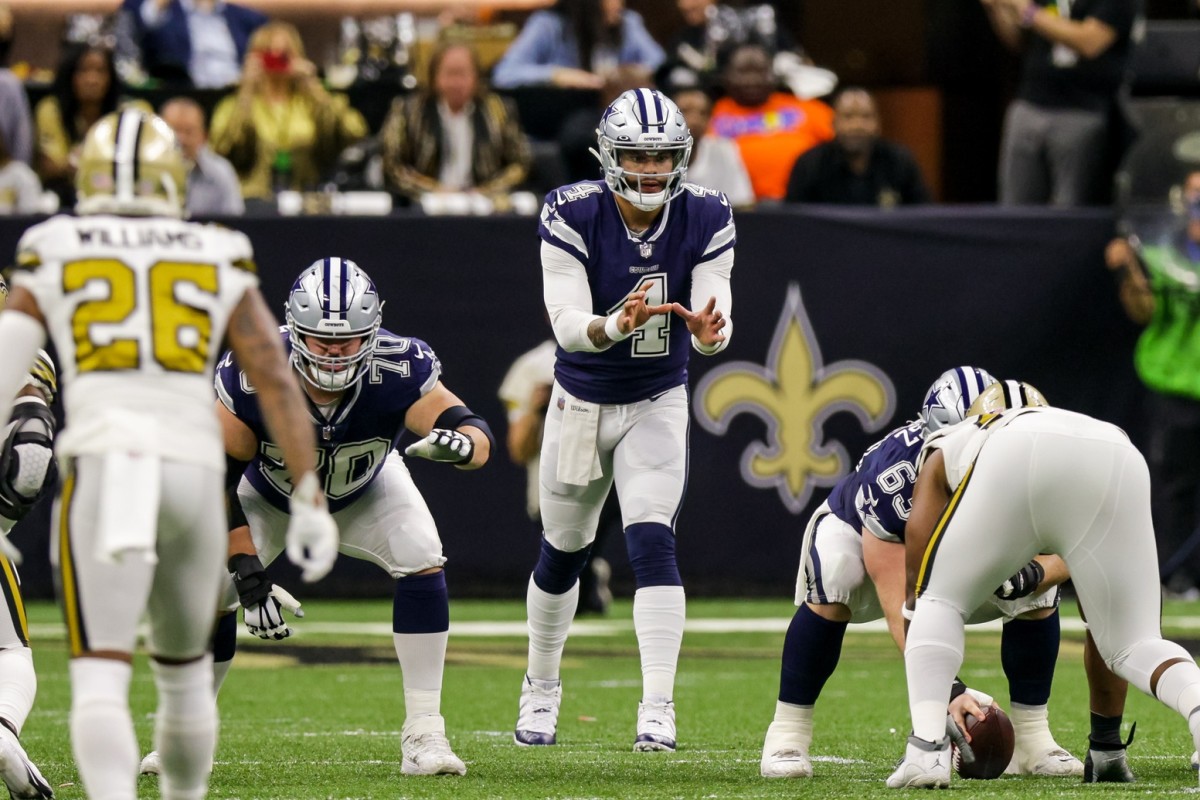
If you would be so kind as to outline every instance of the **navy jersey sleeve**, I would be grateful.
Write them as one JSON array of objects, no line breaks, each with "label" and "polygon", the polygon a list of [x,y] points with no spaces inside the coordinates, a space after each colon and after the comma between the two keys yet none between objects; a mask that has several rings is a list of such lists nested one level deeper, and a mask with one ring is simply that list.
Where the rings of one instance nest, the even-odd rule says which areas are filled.
[{"label": "navy jersey sleeve", "polygon": [[596,219],[597,205],[604,193],[604,185],[597,181],[585,181],[556,189],[546,196],[539,223],[539,236],[545,242],[563,250],[575,258],[586,263],[590,255],[588,240],[589,221]]},{"label": "navy jersey sleeve", "polygon": [[696,210],[700,223],[698,227],[700,234],[698,263],[709,261],[734,247],[736,243],[736,228],[733,217],[732,208],[726,196],[720,191],[685,183],[686,193],[692,195],[695,199],[692,205]]},{"label": "navy jersey sleeve", "polygon": [[226,351],[218,363],[214,383],[217,396],[220,401],[230,412],[243,421],[253,429],[258,423],[258,405],[253,395],[254,391],[238,367],[231,351]]},{"label": "navy jersey sleeve", "polygon": [[911,510],[913,486],[916,476],[916,461],[923,442],[920,423],[914,423],[894,431],[874,446],[864,455],[857,468],[858,488],[854,500],[855,508],[862,525],[878,538],[887,541],[903,541],[905,525]]}]

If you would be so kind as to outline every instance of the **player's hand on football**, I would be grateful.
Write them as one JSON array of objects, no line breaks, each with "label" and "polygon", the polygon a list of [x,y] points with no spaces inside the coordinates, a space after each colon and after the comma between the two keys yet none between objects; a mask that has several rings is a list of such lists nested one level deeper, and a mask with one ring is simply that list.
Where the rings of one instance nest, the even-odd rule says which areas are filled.
[{"label": "player's hand on football", "polygon": [[324,496],[320,490],[314,473],[308,472],[295,484],[291,498],[289,523],[286,535],[287,553],[289,559],[302,569],[302,577],[305,582],[314,582],[324,577],[332,568],[337,556],[339,537],[336,523],[328,510]]},{"label": "player's hand on football", "polygon": [[408,446],[405,450],[405,455],[419,457],[438,462],[457,464],[465,464],[471,461],[474,454],[474,441],[468,436],[456,430],[440,429],[435,428],[424,438]]},{"label": "player's hand on football", "polygon": [[701,345],[710,346],[723,342],[726,337],[722,332],[726,325],[726,321],[722,312],[716,308],[716,297],[711,297],[706,305],[698,311],[692,311],[679,303],[672,304],[672,311],[683,318],[689,331]]},{"label": "player's hand on football", "polygon": [[1013,600],[1025,597],[1035,592],[1045,576],[1045,570],[1036,559],[1030,562],[996,589],[994,593],[997,598],[1004,600]]},{"label": "player's hand on football", "polygon": [[948,707],[947,724],[947,732],[953,737],[950,728],[953,723],[961,731],[965,741],[970,742],[970,736],[966,732],[966,718],[968,714],[979,719],[985,718],[990,708],[990,704],[984,705],[968,690],[951,701]]}]

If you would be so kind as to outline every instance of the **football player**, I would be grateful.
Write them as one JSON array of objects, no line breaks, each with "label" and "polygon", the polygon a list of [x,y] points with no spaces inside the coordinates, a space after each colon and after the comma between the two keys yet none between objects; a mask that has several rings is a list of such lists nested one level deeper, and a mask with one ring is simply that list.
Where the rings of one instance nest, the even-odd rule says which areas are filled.
[{"label": "football player", "polygon": [[[433,519],[402,458],[393,449],[406,430],[422,436],[404,454],[448,463],[469,471],[484,466],[494,445],[490,428],[441,382],[441,363],[426,342],[381,329],[383,303],[371,278],[352,261],[332,256],[316,262],[301,272],[288,296],[283,340],[309,403],[304,425],[317,433],[320,470],[332,512],[342,531],[345,554],[377,564],[395,579],[393,617],[394,642],[403,677],[406,717],[402,732],[402,773],[410,775],[465,774],[466,766],[450,747],[440,706],[449,623],[449,608],[441,541]],[[262,569],[281,552],[294,485],[290,473],[279,460],[278,440],[263,424],[256,387],[234,354],[227,354],[217,370],[218,411],[229,457],[250,463],[237,490],[253,542],[228,561],[237,585],[229,585],[226,598],[231,606],[250,583],[271,586]],[[222,625],[216,648],[232,652],[235,627]],[[282,617],[257,618],[260,627],[279,627]]]},{"label": "football player", "polygon": [[[911,505],[916,459],[927,436],[964,419],[971,404],[996,380],[984,370],[962,366],[943,373],[928,390],[919,419],[894,430],[867,450],[852,473],[840,481],[806,526],[796,593],[797,610],[785,638],[777,710],[765,738],[760,770],[764,777],[810,777],[814,703],[838,662],[847,624],[884,618],[899,649],[904,652],[904,621],[900,613],[904,598],[904,532]],[[1056,556],[1038,556],[1010,578],[969,618],[972,623],[1003,617],[1002,664],[1009,681],[1011,716],[1018,741],[1010,772],[1040,775],[1083,775],[1085,765],[1055,742],[1049,728],[1047,707],[1059,643],[1058,585],[1069,576]],[[1115,678],[1100,664],[1088,661],[1089,683],[1105,689]],[[973,704],[953,709],[959,723],[964,710],[980,716],[977,699],[966,695],[962,702]],[[956,683],[955,699],[967,691],[964,684]],[[1119,734],[1120,709],[1115,714]]]},{"label": "football player", "polygon": [[658,90],[638,89],[625,92],[605,110],[596,132],[603,179],[563,186],[547,195],[539,226],[545,303],[558,344],[554,384],[542,441],[539,489],[544,539],[528,588],[529,654],[514,737],[519,745],[554,745],[561,697],[560,664],[567,633],[577,601],[579,573],[587,561],[602,505],[615,482],[635,584],[634,618],[644,681],[634,751],[675,750],[676,732],[673,689],[685,618],[685,595],[676,561],[675,524],[687,477],[689,415],[686,368],[690,349],[709,356],[725,349],[732,331],[730,278],[736,234],[731,208],[724,194],[684,182],[693,141],[679,108]]},{"label": "football player", "polygon": [[185,169],[170,128],[160,118],[131,108],[103,117],[84,138],[77,175],[78,217],[58,216],[28,229],[18,246],[12,293],[0,320],[7,356],[0,364],[0,413],[5,415],[48,333],[59,355],[67,424],[55,443],[64,475],[52,518],[52,552],[68,633],[72,695],[70,726],[75,759],[88,796],[128,800],[135,799],[138,753],[128,699],[138,622],[146,612],[150,622],[149,648],[159,697],[154,739],[163,756],[163,798],[199,798],[205,795],[217,732],[209,649],[227,539],[221,494],[224,459],[210,378],[225,335],[241,359],[296,482],[287,547],[310,581],[326,574],[336,557],[337,533],[315,475],[315,441],[299,389],[289,369],[274,322],[259,293],[248,239],[237,232],[182,221]]},{"label": "football player", "polygon": [[1200,743],[1200,668],[1185,649],[1161,637],[1158,569],[1150,507],[1150,482],[1145,460],[1119,428],[1084,415],[1025,402],[1036,390],[1023,384],[1014,392],[996,384],[974,403],[966,420],[930,435],[918,456],[912,508],[906,528],[906,609],[912,611],[905,657],[912,728],[904,758],[887,781],[888,787],[948,787],[950,780],[949,742],[943,734],[946,702],[964,650],[963,620],[987,599],[988,589],[1040,553],[1056,553],[1066,562],[1082,608],[1105,610],[1089,619],[1089,631],[1104,662],[1117,675],[1186,717],[1194,744]]},{"label": "football player", "polygon": [[[47,798],[53,796],[51,788],[21,746],[19,736],[35,699],[37,685],[17,567],[21,555],[7,538],[8,533],[54,483],[53,443],[55,421],[49,407],[57,391],[57,377],[53,362],[45,351],[38,350],[35,362],[18,391],[12,414],[0,440],[0,569],[3,573],[4,593],[8,614],[0,614],[0,775],[13,797],[22,798]],[[0,310],[5,306],[9,286],[0,274]]]}]

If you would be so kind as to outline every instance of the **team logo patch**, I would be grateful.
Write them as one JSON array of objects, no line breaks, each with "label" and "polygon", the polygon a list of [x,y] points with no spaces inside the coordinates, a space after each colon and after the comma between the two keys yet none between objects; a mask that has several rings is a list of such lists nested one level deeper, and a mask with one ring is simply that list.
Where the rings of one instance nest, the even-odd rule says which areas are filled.
[{"label": "team logo patch", "polygon": [[835,412],[850,412],[858,418],[865,432],[879,431],[892,417],[895,409],[895,390],[889,378],[878,368],[864,361],[846,360],[825,366],[814,330],[804,308],[798,284],[791,283],[764,365],[744,361],[727,363],[708,372],[697,386],[695,412],[700,425],[716,435],[724,436],[733,418],[742,413],[754,414],[766,424],[766,436],[746,447],[739,466],[743,478],[750,486],[776,489],[784,506],[794,515],[803,512],[815,488],[833,486],[853,465],[842,442],[823,439],[823,425]]}]

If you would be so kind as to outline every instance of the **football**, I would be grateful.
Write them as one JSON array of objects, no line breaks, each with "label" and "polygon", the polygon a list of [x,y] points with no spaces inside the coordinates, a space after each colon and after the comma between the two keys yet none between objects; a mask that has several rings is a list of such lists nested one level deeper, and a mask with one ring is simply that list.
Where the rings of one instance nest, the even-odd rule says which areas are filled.
[{"label": "football", "polygon": [[953,757],[954,765],[959,776],[969,779],[994,779],[1003,774],[1013,756],[1015,741],[1013,726],[1007,714],[996,705],[992,705],[986,716],[981,720],[970,714],[966,715],[966,731],[971,739],[970,744],[976,760],[969,764],[962,762],[956,747]]}]

